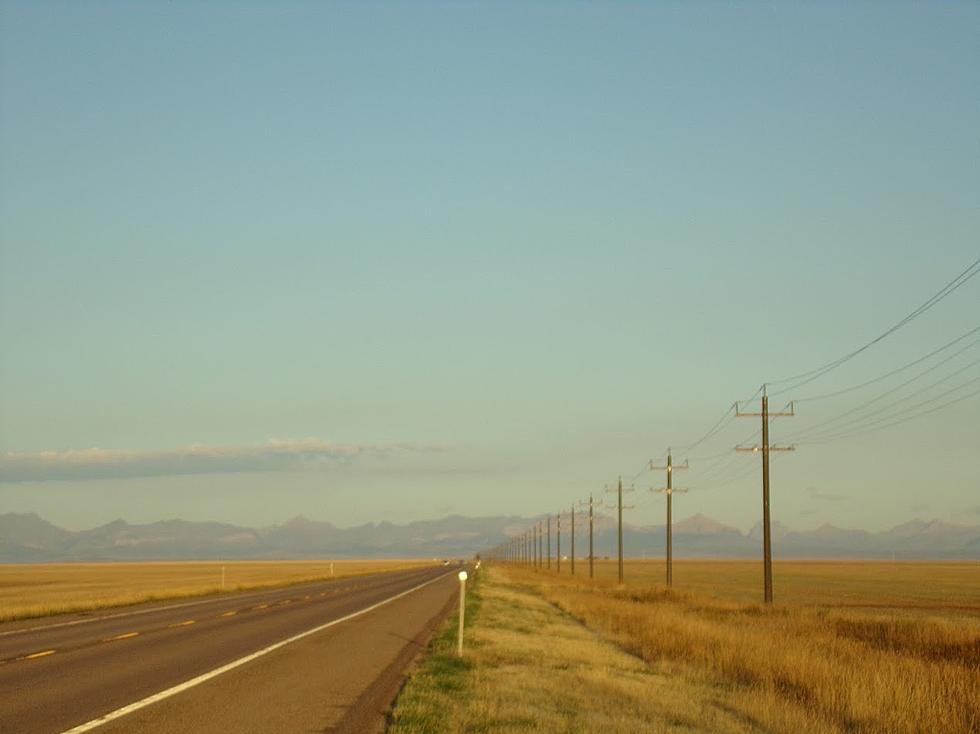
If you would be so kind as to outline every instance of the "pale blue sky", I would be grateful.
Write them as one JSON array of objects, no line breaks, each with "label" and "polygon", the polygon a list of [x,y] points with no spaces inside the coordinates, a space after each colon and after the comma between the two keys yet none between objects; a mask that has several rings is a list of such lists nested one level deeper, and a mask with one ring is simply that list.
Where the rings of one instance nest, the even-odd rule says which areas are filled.
[{"label": "pale blue sky", "polygon": [[[0,511],[34,511],[72,528],[119,518],[144,521],[177,516],[265,525],[301,513],[340,524],[464,514],[549,513],[705,432],[735,399],[747,397],[759,384],[818,366],[869,340],[905,315],[980,256],[980,8],[977,4],[279,3],[49,3],[0,3],[0,451],[44,464],[38,453],[98,448],[122,455],[87,454],[95,465],[133,464],[134,471],[54,476],[40,469],[0,484]],[[917,516],[980,523],[980,397],[895,428],[827,445],[804,445],[774,465],[774,514],[786,524],[885,527]],[[975,278],[905,329],[804,390],[807,396],[857,383],[910,361],[980,324],[980,278]],[[759,516],[757,472],[724,486],[693,470],[678,508],[748,528]],[[872,389],[801,407],[791,427],[798,432],[878,394]],[[339,462],[329,448],[267,457],[266,442],[310,439],[372,449]],[[169,458],[194,445],[226,453],[206,470]],[[741,420],[699,449],[716,454],[752,432]],[[910,387],[918,388],[980,357],[975,347]],[[631,516],[637,522],[660,521],[660,499],[646,495]],[[974,365],[924,398],[980,375]]]}]

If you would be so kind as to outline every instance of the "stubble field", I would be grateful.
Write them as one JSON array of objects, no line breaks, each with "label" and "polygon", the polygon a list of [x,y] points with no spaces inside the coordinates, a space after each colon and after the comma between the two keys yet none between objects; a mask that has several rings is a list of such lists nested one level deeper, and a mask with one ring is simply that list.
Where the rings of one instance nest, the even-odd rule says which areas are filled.
[{"label": "stubble field", "polygon": [[766,609],[761,601],[761,563],[744,561],[686,561],[674,563],[674,589],[663,586],[663,560],[626,563],[623,586],[616,586],[616,562],[597,563],[595,581],[587,580],[587,564],[577,563],[576,578],[541,571],[515,570],[519,577],[553,603],[647,661],[693,665],[733,691],[728,706],[764,730],[790,732],[972,732],[980,727],[977,703],[980,698],[980,566],[976,563],[788,562],[774,564],[775,607]]},{"label": "stubble field", "polygon": [[280,586],[431,564],[428,560],[340,560],[336,561],[273,561],[92,563],[0,564],[0,621],[37,617],[60,613],[81,612],[141,602],[216,594],[221,592]]},{"label": "stubble field", "polygon": [[[777,604],[805,605],[810,608],[875,610],[890,614],[926,615],[933,614],[980,617],[980,562],[836,561],[778,561],[774,563],[774,598]],[[675,560],[673,566],[673,586],[675,590],[747,603],[762,602],[762,566],[760,561],[738,560]],[[627,560],[624,570],[624,583],[628,586],[653,586],[665,584],[665,564],[663,559]],[[598,559],[595,563],[595,578],[601,582],[615,582],[617,578],[617,561]],[[588,561],[580,558],[576,563],[576,578],[588,577]],[[569,574],[570,566],[567,561],[563,563],[562,574]]]}]

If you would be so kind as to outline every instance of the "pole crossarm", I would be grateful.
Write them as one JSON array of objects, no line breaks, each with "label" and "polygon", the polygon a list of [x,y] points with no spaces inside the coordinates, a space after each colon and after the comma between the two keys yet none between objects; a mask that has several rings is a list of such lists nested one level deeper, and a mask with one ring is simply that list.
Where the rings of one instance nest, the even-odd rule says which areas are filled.
[{"label": "pole crossarm", "polygon": [[763,446],[758,446],[746,447],[736,446],[734,450],[737,452],[752,453],[756,453],[760,451],[765,451],[774,452],[778,451],[787,452],[796,450],[795,446],[782,447],[776,446],[771,446],[767,447]]},{"label": "pole crossarm", "polygon": [[767,416],[768,418],[785,417],[795,417],[795,402],[791,401],[788,405],[790,409],[788,412],[778,412],[766,411],[765,413],[761,412],[742,412],[738,407],[738,403],[736,403],[736,417],[760,417]]}]

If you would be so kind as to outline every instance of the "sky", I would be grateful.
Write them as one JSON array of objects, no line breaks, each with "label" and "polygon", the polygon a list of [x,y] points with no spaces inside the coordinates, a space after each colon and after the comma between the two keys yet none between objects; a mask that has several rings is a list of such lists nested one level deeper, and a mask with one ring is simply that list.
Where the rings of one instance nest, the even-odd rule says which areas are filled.
[{"label": "sky", "polygon": [[[801,530],[828,523],[878,531],[917,517],[980,525],[980,396],[966,397],[977,388],[980,326],[980,278],[971,278],[896,332],[805,385],[784,381],[845,356],[891,328],[980,259],[980,5],[973,3],[370,3],[6,2],[0,3],[0,512],[32,512],[76,530],[121,518],[140,523],[175,517],[265,526],[299,515],[343,525],[467,515],[553,514],[622,477],[634,487],[627,522],[662,523],[662,474],[642,470],[671,448],[691,469],[677,473],[675,518],[699,513],[746,530],[761,518],[759,457],[731,450],[756,443],[760,418],[733,418],[727,410],[768,383],[774,411],[796,398],[795,416],[772,421],[772,441],[797,448],[772,458],[773,518]],[[878,379],[961,337],[954,345],[889,377]],[[876,380],[837,397],[814,398]],[[692,446],[721,420],[721,430]]]}]

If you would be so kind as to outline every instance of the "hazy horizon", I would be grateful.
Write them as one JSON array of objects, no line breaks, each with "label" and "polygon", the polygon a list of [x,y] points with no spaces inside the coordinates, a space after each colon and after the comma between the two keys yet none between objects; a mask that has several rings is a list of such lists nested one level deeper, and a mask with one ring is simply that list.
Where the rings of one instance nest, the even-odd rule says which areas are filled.
[{"label": "hazy horizon", "polygon": [[[307,520],[314,523],[329,523],[341,531],[365,526],[386,524],[403,526],[419,522],[436,523],[456,517],[468,520],[477,520],[487,517],[512,517],[519,521],[535,522],[544,520],[549,517],[554,518],[555,514],[531,515],[475,515],[456,512],[438,516],[420,518],[400,522],[396,520],[369,520],[358,523],[338,523],[327,517],[313,517],[301,513],[297,515],[259,525],[251,525],[230,522],[217,517],[189,518],[176,516],[160,517],[154,520],[135,522],[124,517],[115,517],[110,520],[93,524],[82,524],[55,523],[33,510],[14,514],[23,515],[34,515],[60,528],[74,532],[90,530],[121,521],[129,525],[151,525],[155,523],[178,521],[200,523],[214,523],[254,529],[259,529],[285,525],[295,520]],[[980,521],[949,521],[926,514],[910,518],[902,522],[874,531],[855,526],[839,525],[825,521],[813,526],[800,522],[792,524],[774,516],[772,525],[799,532],[808,532],[829,526],[844,530],[879,532],[918,522],[928,524],[938,522],[965,527],[980,527]],[[747,534],[761,525],[761,518],[751,525],[741,526],[722,522],[701,512],[697,512],[690,515],[674,515],[673,523],[674,529],[692,520],[707,519]],[[627,516],[623,518],[624,526],[639,529],[665,526],[665,518],[649,518],[650,522],[634,523]],[[608,513],[604,515],[596,515],[596,520],[615,524],[617,518],[612,514]]]}]

